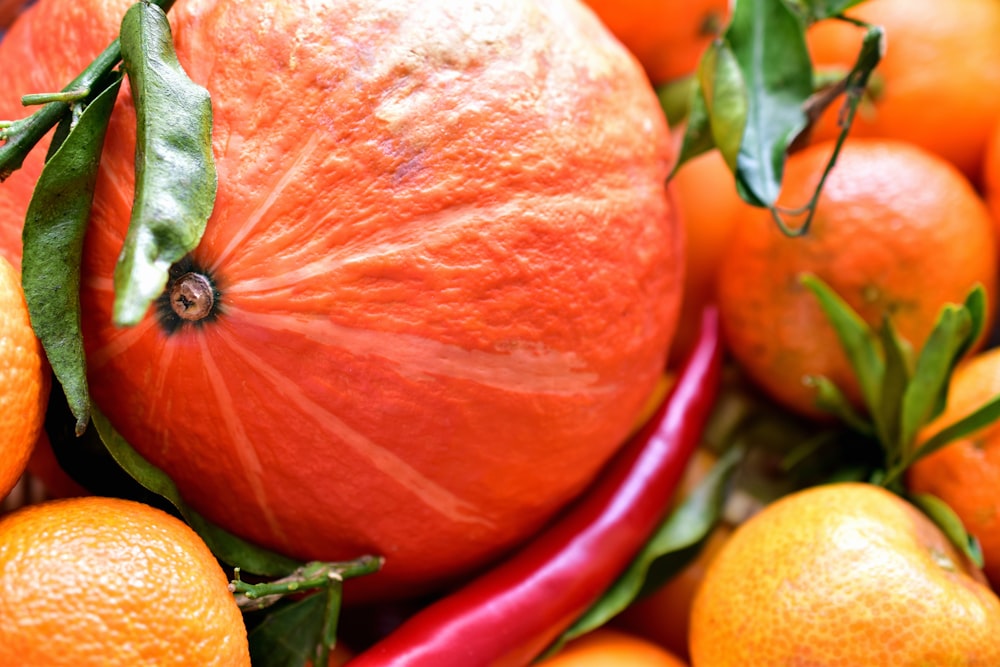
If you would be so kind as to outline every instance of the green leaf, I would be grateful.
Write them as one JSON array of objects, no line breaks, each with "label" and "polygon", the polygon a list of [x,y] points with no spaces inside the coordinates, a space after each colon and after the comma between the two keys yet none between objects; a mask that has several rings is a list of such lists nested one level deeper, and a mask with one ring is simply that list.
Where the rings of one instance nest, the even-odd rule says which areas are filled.
[{"label": "green leaf", "polygon": [[688,118],[692,99],[698,84],[696,77],[692,76],[688,76],[655,86],[655,91],[661,107],[666,115],[668,123],[671,128],[677,127]]},{"label": "green leaf", "polygon": [[880,332],[880,339],[885,361],[885,370],[878,403],[872,414],[879,437],[891,461],[896,461],[905,451],[905,444],[900,439],[902,409],[905,394],[910,385],[913,370],[912,349],[908,342],[900,337],[890,317],[885,316]]},{"label": "green leaf", "polygon": [[254,545],[212,524],[186,504],[177,487],[167,474],[142,457],[113,427],[104,415],[95,406],[92,411],[92,421],[106,448],[121,468],[146,489],[164,498],[172,504],[184,519],[201,537],[215,555],[223,561],[244,571],[265,576],[282,576],[296,569],[301,563]]},{"label": "green leaf", "polygon": [[814,293],[827,317],[833,326],[857,377],[863,398],[870,411],[874,412],[878,406],[885,369],[876,336],[869,326],[848,304],[817,276],[810,274],[805,274],[800,281]]},{"label": "green leaf", "polygon": [[254,667],[303,667],[313,656],[323,630],[327,596],[321,591],[294,602],[282,603],[280,607],[268,609],[266,616],[248,633],[251,661]]},{"label": "green leaf", "polygon": [[671,173],[671,177],[686,162],[714,148],[715,146],[712,134],[710,120],[702,88],[698,86],[694,91],[692,97],[679,156]]},{"label": "green leaf", "polygon": [[895,480],[908,467],[918,460],[937,451],[955,440],[968,436],[975,432],[992,424],[1000,418],[1000,396],[998,394],[969,414],[939,431],[933,436],[911,451],[910,455],[904,459],[898,468],[890,472],[889,481]]},{"label": "green leaf", "polygon": [[801,14],[806,21],[812,23],[837,16],[854,6],[860,4],[866,0],[786,0],[795,10]]},{"label": "green leaf", "polygon": [[783,0],[739,0],[735,5],[731,22],[725,36],[741,69],[748,98],[747,120],[737,163],[737,178],[741,186],[741,194],[749,203],[759,206],[772,206],[778,198],[787,148],[809,122],[803,106],[813,92],[813,70],[805,39],[805,26]]},{"label": "green leaf", "polygon": [[945,306],[918,357],[913,379],[907,388],[902,404],[900,441],[903,446],[908,448],[914,440],[919,429],[940,413],[945,406],[949,380],[954,369],[975,338],[976,334],[972,314],[963,306],[951,304]]},{"label": "green leaf", "polygon": [[747,94],[739,64],[727,42],[723,40],[715,40],[706,50],[700,62],[698,76],[708,116],[713,143],[719,150],[730,169],[735,172],[748,115]]},{"label": "green leaf", "polygon": [[941,499],[932,494],[908,494],[906,499],[919,508],[935,523],[958,550],[963,553],[979,568],[983,568],[983,555],[978,541],[967,532],[961,520],[951,507]]},{"label": "green leaf", "polygon": [[120,326],[134,325],[142,319],[152,301],[161,294],[167,282],[169,268],[198,245],[215,202],[217,179],[211,145],[212,111],[208,92],[191,81],[177,60],[166,15],[160,8],[145,2],[137,2],[126,13],[122,21],[120,37],[123,63],[129,79],[137,113],[136,188],[129,228],[115,271],[114,322]]},{"label": "green leaf", "polygon": [[81,434],[89,421],[90,405],[82,332],[79,293],[82,246],[93,197],[105,134],[122,79],[117,78],[89,103],[70,131],[68,123],[60,125],[60,145],[47,161],[36,184],[27,212],[23,232],[22,282],[33,327],[42,344],[53,371],[64,391],[71,410],[76,419],[75,433]]},{"label": "green leaf", "polygon": [[723,454],[695,489],[665,520],[619,578],[561,637],[559,641],[551,650],[555,650],[563,643],[599,627],[623,610],[641,594],[650,592],[678,573],[696,557],[721,517],[727,496],[728,483],[743,455],[742,448],[734,447]]}]

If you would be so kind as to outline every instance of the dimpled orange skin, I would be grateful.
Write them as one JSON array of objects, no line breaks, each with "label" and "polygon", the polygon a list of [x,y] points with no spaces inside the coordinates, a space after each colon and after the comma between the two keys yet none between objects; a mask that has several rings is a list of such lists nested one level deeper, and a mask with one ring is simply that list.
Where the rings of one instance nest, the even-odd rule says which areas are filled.
[{"label": "dimpled orange skin", "polygon": [[0,660],[0,664],[27,667],[130,667],[141,665],[219,667],[250,667],[249,650],[241,613],[229,591],[227,577],[205,544],[186,524],[164,512],[133,501],[92,496],[30,505],[0,518]]},{"label": "dimpled orange skin", "polygon": [[50,385],[48,368],[41,346],[32,329],[24,294],[21,288],[19,272],[0,255],[0,500],[9,493],[24,471],[32,454],[36,440],[41,432]]},{"label": "dimpled orange skin", "polygon": [[690,640],[693,667],[746,667],[750,665],[806,665],[813,667],[899,666],[984,667],[1000,664],[1000,601],[985,583],[981,573],[963,559],[931,521],[905,501],[879,487],[855,482],[813,487],[777,501],[739,527],[712,562],[694,601]]},{"label": "dimpled orange skin", "polygon": [[[383,571],[356,583],[384,596],[412,595],[482,566],[529,536],[582,489],[619,447],[660,375],[676,323],[682,267],[680,232],[663,187],[674,157],[664,116],[640,66],[591,14],[573,0],[414,3],[405,1],[243,3],[232,0],[179,0],[169,12],[179,58],[193,80],[209,87],[214,107],[213,141],[219,177],[217,205],[192,262],[210,275],[221,295],[217,319],[167,332],[153,313],[132,329],[111,325],[112,276],[132,204],[135,118],[127,87],[118,102],[106,140],[83,264],[84,327],[93,396],[123,436],[177,482],[185,499],[210,519],[261,545],[304,559],[337,560],[372,553],[387,557]],[[0,44],[0,63],[34,53],[41,66],[0,71],[0,117],[16,115],[21,91],[59,88],[113,38],[130,0],[43,0],[28,11]],[[13,187],[8,203],[10,228],[27,205],[26,188]]]},{"label": "dimpled orange skin", "polygon": [[722,32],[729,14],[729,0],[584,0],[588,5],[639,60],[653,83],[659,84],[693,74],[697,68],[702,53],[714,37]]},{"label": "dimpled orange skin", "polygon": [[[885,29],[886,51],[873,76],[879,81],[874,104],[860,110],[852,126],[851,136],[893,138],[912,142],[948,159],[973,180],[979,177],[987,137],[1000,114],[1000,40],[995,39],[1000,27],[1000,5],[993,0],[868,0],[847,11],[848,15]],[[818,70],[837,68],[848,71],[856,61],[864,30],[839,21],[821,21],[809,30],[808,45]],[[824,117],[815,134],[817,140],[833,138],[839,131],[835,124],[842,97]]]},{"label": "dimpled orange skin", "polygon": [[[739,219],[719,272],[718,293],[721,321],[729,349],[751,378],[776,400],[804,415],[824,415],[815,405],[815,389],[804,383],[806,375],[825,375],[856,401],[860,401],[856,380],[838,338],[813,293],[799,282],[806,272],[819,276],[876,330],[889,312],[899,334],[919,351],[946,303],[962,303],[975,284],[983,284],[987,293],[987,329],[992,318],[997,269],[994,229],[986,206],[968,182],[950,163],[912,145],[882,139],[851,139],[847,143],[827,181],[808,234],[795,238],[783,235],[766,209],[748,209]],[[788,159],[779,205],[799,207],[809,200],[832,151],[831,142],[811,146]],[[800,220],[785,216],[794,225]]]},{"label": "dimpled orange skin", "polygon": [[[1000,587],[1000,444],[1000,423],[995,422],[985,428],[951,442],[942,449],[916,462],[907,472],[907,488],[916,493],[930,493],[944,500],[961,518],[967,530],[979,539],[984,559],[984,572],[995,588]],[[957,369],[952,378],[945,411],[921,432],[917,442],[923,442],[946,426],[953,423],[1000,394],[1000,348],[993,348],[969,359]]]}]

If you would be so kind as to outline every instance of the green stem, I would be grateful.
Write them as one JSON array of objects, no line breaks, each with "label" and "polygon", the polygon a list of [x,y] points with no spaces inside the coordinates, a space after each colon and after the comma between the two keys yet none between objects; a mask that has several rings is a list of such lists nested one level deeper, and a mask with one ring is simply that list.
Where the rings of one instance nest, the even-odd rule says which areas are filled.
[{"label": "green stem", "polygon": [[[21,120],[12,122],[6,126],[0,137],[5,142],[0,148],[0,181],[4,180],[21,167],[26,156],[37,144],[71,109],[71,102],[56,100],[47,103],[29,116]],[[96,82],[107,76],[118,64],[121,59],[120,42],[116,39],[61,91],[74,94],[82,90],[91,90]],[[166,12],[174,4],[174,0],[149,0]]]},{"label": "green stem", "polygon": [[230,584],[230,590],[235,594],[238,605],[245,611],[261,609],[273,604],[285,596],[313,589],[327,589],[341,586],[344,579],[370,574],[379,570],[383,562],[383,558],[366,555],[351,561],[333,562],[312,561],[298,568],[292,574],[273,581],[253,584],[242,581],[239,577],[239,569],[236,570],[236,577]]}]

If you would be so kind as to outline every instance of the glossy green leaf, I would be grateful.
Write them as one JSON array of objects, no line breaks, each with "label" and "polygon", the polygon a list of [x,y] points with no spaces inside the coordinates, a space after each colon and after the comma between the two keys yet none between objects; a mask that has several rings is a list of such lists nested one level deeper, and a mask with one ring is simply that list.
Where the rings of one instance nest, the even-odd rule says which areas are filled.
[{"label": "glossy green leaf", "polygon": [[123,63],[129,79],[137,113],[136,190],[128,232],[115,269],[115,299],[112,319],[119,326],[134,325],[142,319],[150,305],[162,292],[167,282],[169,268],[198,245],[215,202],[217,180],[211,143],[212,119],[211,102],[207,91],[190,80],[177,60],[168,21],[163,11],[154,5],[139,1],[127,11],[122,21],[120,37]]},{"label": "glossy green leaf", "polygon": [[747,100],[748,92],[745,88],[740,67],[733,52],[726,41],[720,39],[713,42],[706,50],[700,62],[698,77],[708,116],[710,129],[713,143],[719,150],[730,169],[735,172],[748,116]]},{"label": "glossy green leaf", "polygon": [[771,206],[776,202],[781,184],[787,148],[809,122],[803,106],[814,90],[812,63],[806,46],[803,21],[781,0],[739,0],[735,5],[732,18],[725,37],[740,67],[748,98],[747,118],[737,165],[737,178],[741,186],[741,194],[749,203],[760,206]]},{"label": "glossy green leaf", "polygon": [[971,312],[963,306],[950,305],[944,308],[918,357],[913,379],[908,387],[902,403],[900,442],[907,447],[913,442],[918,430],[941,412],[945,405],[949,380],[954,369],[976,336],[975,325]]},{"label": "glossy green leaf", "polygon": [[719,459],[698,485],[664,521],[625,571],[597,602],[564,633],[553,650],[564,642],[588,632],[602,625],[619,613],[640,595],[654,590],[680,571],[696,557],[720,519],[725,505],[729,480],[743,457],[743,449],[734,446]]},{"label": "glossy green leaf", "polygon": [[91,411],[82,333],[79,292],[82,245],[91,207],[105,134],[122,80],[118,77],[89,103],[71,130],[69,123],[61,124],[57,139],[59,146],[45,164],[37,182],[27,212],[23,232],[22,282],[33,327],[42,344],[51,367],[63,390],[76,421],[75,431],[79,435],[86,427]]},{"label": "glossy green leaf", "polygon": [[251,661],[254,667],[304,667],[313,656],[315,649],[323,630],[327,597],[323,591],[309,595],[298,601],[283,603],[280,607],[268,609],[266,616],[248,632]]},{"label": "glossy green leaf", "polygon": [[104,415],[95,407],[92,411],[92,421],[106,448],[121,468],[145,488],[170,502],[187,522],[203,539],[215,555],[223,561],[246,572],[267,576],[282,576],[292,571],[302,563],[256,546],[212,524],[186,504],[177,487],[167,474],[155,466],[135,450],[113,427]]},{"label": "glossy green leaf", "polygon": [[884,364],[876,335],[867,324],[848,304],[817,276],[809,274],[802,277],[802,283],[813,292],[836,332],[839,340],[845,351],[858,380],[864,400],[869,409],[878,405],[884,373]]},{"label": "glossy green leaf", "polygon": [[983,568],[983,555],[978,541],[967,532],[961,520],[951,507],[939,498],[930,494],[910,494],[906,496],[910,502],[921,509],[942,531],[957,549],[965,554],[979,568]]}]

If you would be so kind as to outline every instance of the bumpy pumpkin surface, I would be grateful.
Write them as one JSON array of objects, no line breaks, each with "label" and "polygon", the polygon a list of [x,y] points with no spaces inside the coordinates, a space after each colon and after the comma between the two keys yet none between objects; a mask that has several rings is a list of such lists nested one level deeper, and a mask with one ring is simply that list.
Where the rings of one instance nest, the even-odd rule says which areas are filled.
[{"label": "bumpy pumpkin surface", "polygon": [[[134,446],[174,478],[186,499],[210,519],[262,545],[305,559],[339,559],[372,552],[387,557],[385,569],[370,580],[384,594],[407,594],[480,567],[530,535],[587,484],[621,443],[659,376],[675,326],[681,269],[678,228],[663,185],[673,158],[662,113],[641,69],[590,13],[572,0],[406,1],[299,0],[249,3],[232,0],[181,0],[169,11],[179,58],[189,75],[212,93],[219,188],[215,209],[199,248],[175,272],[195,271],[209,278],[218,296],[209,318],[177,322],[168,305],[159,304],[134,328],[111,325],[112,275],[128,222],[133,193],[135,108],[126,85],[109,127],[84,258],[84,328],[93,395],[115,426]],[[40,0],[11,30],[0,47],[0,63],[22,62],[30,55],[37,67],[0,67],[0,116],[19,117],[21,93],[59,88],[112,39],[131,0]],[[0,191],[4,251],[16,259],[18,226],[43,154],[39,151]]]}]

